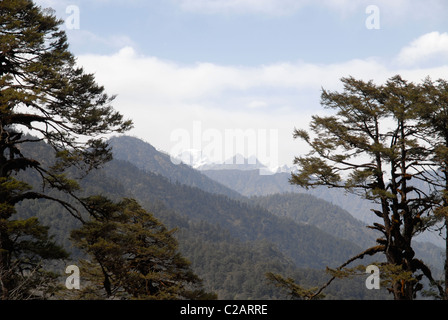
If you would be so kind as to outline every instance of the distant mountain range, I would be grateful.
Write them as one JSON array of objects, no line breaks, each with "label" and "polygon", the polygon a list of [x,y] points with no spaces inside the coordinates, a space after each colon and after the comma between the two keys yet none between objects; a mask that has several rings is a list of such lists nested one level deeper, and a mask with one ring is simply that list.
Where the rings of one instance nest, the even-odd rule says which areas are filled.
[{"label": "distant mountain range", "polygon": [[[360,249],[357,245],[338,238],[335,238],[312,225],[290,223],[259,206],[255,207],[250,204],[245,197],[210,178],[189,166],[183,164],[177,165],[173,163],[168,155],[160,152],[148,144],[136,138],[130,137],[118,137],[111,140],[115,160],[105,167],[105,173],[121,172],[122,177],[119,182],[138,199],[144,202],[162,201],[167,207],[187,215],[191,221],[197,220],[212,223],[217,223],[230,231],[234,235],[243,240],[269,239],[290,256],[298,265],[315,267],[322,266],[329,262],[341,262],[342,252],[350,252],[354,254]],[[316,246],[311,252],[296,246],[301,242],[300,237],[308,237],[307,246]],[[135,166],[135,169],[122,162],[123,160]],[[140,172],[143,168],[145,175]],[[301,256],[311,254],[307,257]]]},{"label": "distant mountain range", "polygon": [[[289,184],[289,180],[291,176],[290,172],[282,172],[271,175],[262,175],[256,170],[226,170],[217,168],[213,170],[204,170],[200,172],[206,176],[234,190],[247,197],[258,196],[262,196],[286,193],[296,193],[313,195],[328,202],[344,209],[348,212],[355,218],[367,224],[371,224],[375,222],[381,222],[377,216],[370,211],[376,208],[377,205],[360,197],[348,193],[341,189],[323,187],[318,187],[307,190],[298,186]],[[435,232],[431,233],[427,232],[415,238],[422,242],[430,242],[440,247],[444,247],[444,239]]]},{"label": "distant mountain range", "polygon": [[[182,164],[178,164],[182,167],[188,166],[199,171],[204,175],[226,187],[237,192],[245,197],[270,195],[280,193],[307,193],[330,202],[343,208],[352,214],[355,218],[368,223],[378,222],[377,217],[371,213],[371,203],[364,201],[358,197],[347,195],[343,190],[330,189],[323,187],[307,190],[290,184],[291,173],[296,171],[296,167],[284,165],[274,168],[268,168],[255,157],[246,158],[240,154],[234,156],[221,163],[212,162],[201,150],[189,149],[191,150],[185,150],[180,154],[173,156]],[[129,160],[131,155],[127,155],[120,152],[119,146],[116,146],[116,157],[119,159]],[[145,159],[140,159],[140,151],[136,154],[132,155],[138,165],[145,161]],[[141,146],[142,150],[146,148],[152,148],[154,153],[156,151],[153,147]],[[128,140],[128,137],[120,137],[121,141]],[[157,168],[151,167],[152,172],[158,172]],[[147,160],[146,165],[147,167],[152,160]],[[176,167],[171,171],[177,171]],[[265,173],[269,170],[269,174]]]},{"label": "distant mountain range", "polygon": [[173,157],[177,159],[182,163],[188,165],[193,168],[201,171],[208,170],[241,170],[245,171],[250,170],[261,170],[261,174],[268,175],[283,172],[291,172],[294,168],[286,165],[278,166],[272,168],[268,167],[257,159],[255,156],[245,157],[241,154],[237,154],[227,159],[223,163],[218,163],[211,160],[199,150],[193,149],[185,150],[181,153]]},{"label": "distant mountain range", "polygon": [[242,198],[241,194],[202,174],[185,163],[175,164],[171,161],[171,156],[166,153],[159,151],[150,144],[136,138],[128,136],[121,136],[119,137],[114,137],[109,140],[113,150],[114,158],[120,160],[124,160],[133,164],[142,170],[160,175],[167,178],[171,181],[199,188],[205,191],[213,193],[222,194],[234,199]]},{"label": "distant mountain range", "polygon": [[[109,140],[113,150],[114,159],[99,170],[92,173],[81,182],[85,194],[103,194],[115,199],[130,197],[137,199],[144,207],[170,228],[175,228],[181,251],[191,262],[193,270],[203,279],[207,290],[217,292],[220,299],[270,299],[285,298],[278,289],[266,282],[265,272],[275,272],[294,279],[304,285],[316,287],[329,280],[324,268],[338,266],[349,258],[375,243],[376,234],[333,201],[308,194],[286,191],[286,186],[293,189],[287,182],[288,173],[280,173],[267,176],[260,175],[258,170],[217,169],[200,171],[186,164],[175,164],[169,155],[156,149],[148,143],[134,137],[122,136]],[[18,208],[19,216],[37,216],[44,224],[49,226],[56,239],[72,251],[67,235],[77,224],[62,213],[60,206],[44,202],[26,202]],[[329,299],[383,299],[389,296],[383,291],[365,290],[364,279],[340,280],[336,286],[328,288]],[[431,244],[418,244],[417,255],[437,267],[441,266],[441,249]],[[27,151],[37,158],[49,162],[53,150],[44,143],[31,145]],[[367,265],[378,258],[369,258],[359,262]],[[30,182],[35,183],[31,175]]]},{"label": "distant mountain range", "polygon": [[[315,202],[311,207],[318,206],[319,201],[324,200],[329,206],[333,206],[330,212],[335,212],[339,210],[345,212],[345,218],[335,224],[335,217],[341,218],[341,214],[333,216],[332,220],[326,222],[332,226],[324,230],[340,237],[348,232],[347,227],[351,224],[354,231],[374,222],[379,222],[377,217],[371,212],[372,203],[359,197],[346,193],[340,189],[331,189],[323,187],[307,190],[290,184],[289,179],[295,168],[284,166],[283,171],[268,175],[260,174],[260,169],[267,169],[264,165],[255,158],[247,159],[239,154],[221,164],[211,163],[198,152],[193,150],[183,154],[184,158],[188,156],[190,160],[189,164],[184,163],[177,165],[170,160],[168,155],[158,151],[147,143],[133,137],[120,137],[112,140],[115,158],[129,161],[142,169],[157,173],[179,183],[197,187],[204,191],[226,195],[236,200],[243,200],[247,197],[266,197],[273,196],[280,197],[290,193],[288,202],[296,194],[298,198],[294,202],[305,194],[316,197]],[[418,239],[422,242],[429,242],[443,247],[443,239],[437,235],[425,234]],[[435,247],[428,251],[426,245],[422,244],[425,249],[422,254],[428,253],[434,261],[440,262],[440,249]],[[360,244],[359,234],[348,240]],[[125,148],[138,149],[134,152],[124,152]],[[309,220],[301,218],[301,223],[309,224]],[[264,208],[274,209],[265,202]],[[371,234],[369,229],[364,229],[364,234]],[[374,242],[374,238],[367,237],[370,243]],[[346,222],[349,218],[356,222]],[[322,225],[314,223],[318,227],[322,229]],[[328,209],[327,207],[322,214],[324,216]],[[159,170],[160,166],[166,170]],[[195,179],[187,178],[185,177],[195,177]],[[204,181],[204,177],[210,178]],[[236,196],[233,192],[238,192]]]}]

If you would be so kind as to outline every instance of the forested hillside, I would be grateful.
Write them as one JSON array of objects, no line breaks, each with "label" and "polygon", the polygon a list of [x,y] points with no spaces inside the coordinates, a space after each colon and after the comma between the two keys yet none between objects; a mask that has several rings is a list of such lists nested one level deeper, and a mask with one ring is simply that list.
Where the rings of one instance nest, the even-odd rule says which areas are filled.
[{"label": "forested hillside", "polygon": [[344,258],[356,254],[360,249],[357,245],[337,238],[313,226],[297,224],[288,219],[276,216],[261,207],[256,207],[250,204],[234,200],[224,196],[206,192],[199,189],[178,183],[172,184],[164,177],[149,172],[145,173],[128,163],[118,160],[110,162],[103,171],[111,176],[120,171],[119,180],[126,190],[145,205],[161,200],[168,208],[187,216],[191,222],[205,221],[219,225],[228,230],[234,236],[244,241],[267,240],[277,245],[279,249],[286,253],[301,267],[324,267],[330,263],[338,264],[343,262]]},{"label": "forested hillside", "polygon": [[[327,202],[344,209],[358,220],[363,221],[364,224],[371,224],[379,221],[377,216],[371,212],[372,209],[377,209],[378,205],[362,198],[348,193],[343,190],[335,188],[328,188],[324,186],[319,186],[314,188],[306,189],[290,184],[291,173],[285,172],[281,172],[270,175],[260,175],[258,170],[249,170],[223,169],[216,165],[214,170],[204,170],[200,172],[206,176],[234,190],[247,197],[256,196],[266,196],[285,193],[306,194],[312,195]],[[421,242],[429,242],[440,247],[444,246],[444,239],[435,232],[431,233],[427,232],[415,238]]]},{"label": "forested hillside", "polygon": [[270,175],[260,175],[258,170],[219,169],[217,166],[214,170],[206,170],[200,171],[206,176],[236,191],[245,196],[260,196],[291,192],[298,193],[307,193],[318,197],[341,207],[349,212],[358,219],[363,221],[370,222],[376,221],[376,217],[371,212],[372,204],[360,198],[346,194],[343,190],[331,189],[324,187],[319,187],[307,190],[298,186],[290,185],[289,180],[292,175],[288,172],[281,172]]},{"label": "forested hillside", "polygon": [[182,163],[174,165],[168,154],[156,150],[152,145],[134,137],[126,136],[114,137],[109,140],[112,147],[115,159],[128,161],[132,163],[140,169],[144,171],[148,171],[168,178],[170,181],[196,187],[205,191],[213,193],[222,194],[235,199],[241,198],[241,194],[202,174],[198,171],[193,169],[189,166]]},{"label": "forested hillside", "polygon": [[[250,198],[253,203],[257,204],[277,215],[290,218],[298,223],[303,223],[312,225],[339,238],[344,239],[357,244],[364,248],[375,243],[375,239],[379,236],[378,232],[368,228],[366,223],[356,219],[345,210],[340,207],[309,194],[293,193],[284,193],[265,196],[253,197]],[[428,242],[415,243],[416,255],[432,266],[434,272],[440,275],[443,269],[443,249]]]},{"label": "forested hillside", "polygon": [[[285,293],[268,282],[265,276],[266,272],[280,273],[314,286],[322,285],[328,278],[324,271],[326,266],[335,267],[363,249],[357,245],[329,234],[314,226],[295,222],[291,217],[281,217],[260,206],[256,206],[246,201],[238,201],[223,195],[206,192],[198,188],[171,181],[167,178],[149,171],[143,171],[127,161],[113,160],[102,169],[92,173],[81,182],[84,194],[103,194],[116,199],[128,196],[134,197],[146,208],[170,228],[177,228],[176,236],[183,254],[191,261],[193,269],[204,280],[207,290],[213,290],[221,299],[267,299],[286,298]],[[30,200],[23,203],[19,211],[22,216],[37,215],[42,222],[51,226],[51,231],[59,242],[63,243],[73,253],[72,260],[79,257],[66,236],[78,224],[57,205],[50,205],[45,201]],[[377,298],[379,293],[363,289],[363,279],[355,279],[341,282],[338,286],[330,287],[328,298]],[[43,143],[37,147],[30,148],[27,152],[38,153],[45,159],[51,154],[50,148]],[[33,177],[27,177],[32,183]]]}]

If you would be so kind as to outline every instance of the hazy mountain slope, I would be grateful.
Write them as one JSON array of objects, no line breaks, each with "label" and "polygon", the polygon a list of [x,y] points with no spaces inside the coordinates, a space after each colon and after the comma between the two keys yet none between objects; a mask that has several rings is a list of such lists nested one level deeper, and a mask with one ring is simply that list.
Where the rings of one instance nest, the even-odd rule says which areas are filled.
[{"label": "hazy mountain slope", "polygon": [[[276,217],[264,209],[254,207],[246,203],[232,200],[225,196],[207,193],[197,188],[186,186],[179,183],[172,184],[169,180],[159,175],[143,171],[126,161],[114,160],[103,169],[93,172],[81,182],[85,194],[102,194],[117,199],[124,197],[136,196],[144,206],[169,227],[178,229],[177,235],[181,251],[192,263],[194,269],[205,281],[209,290],[217,290],[221,298],[258,299],[267,299],[284,297],[273,287],[266,282],[265,272],[275,272],[298,279],[303,284],[315,286],[325,283],[328,277],[322,269],[326,266],[335,266],[360,248],[350,243],[331,236],[313,226],[300,226],[288,218]],[[72,250],[68,237],[71,229],[79,226],[77,222],[57,204],[51,204],[47,201],[38,201],[30,200],[22,203],[18,209],[20,217],[38,216],[44,225],[48,225],[57,240],[64,243],[68,250]],[[374,298],[370,291],[362,290],[362,283],[355,285],[358,289],[353,291],[354,284],[349,280],[329,289],[331,297]],[[46,144],[29,145],[25,153],[32,154],[43,163],[51,163],[52,151]],[[320,270],[298,269],[294,262],[301,266],[314,267]],[[38,179],[29,175],[27,179],[38,187]]]},{"label": "hazy mountain slope", "polygon": [[373,230],[367,228],[366,224],[356,219],[344,209],[311,195],[296,193],[283,193],[273,195],[253,197],[250,199],[254,203],[267,209],[276,215],[290,218],[296,222],[313,225],[326,232],[336,237],[350,241],[355,242],[363,248],[366,248],[375,244],[375,239],[380,235]]},{"label": "hazy mountain slope", "polygon": [[[337,237],[343,239],[356,243],[364,249],[369,247],[375,245],[375,239],[382,235],[378,232],[366,227],[366,223],[356,219],[349,213],[345,210],[328,202],[318,198],[312,195],[296,193],[284,193],[265,196],[252,197],[251,201],[267,209],[276,215],[288,217],[298,223],[304,223],[313,225],[324,231]],[[440,273],[443,268],[443,263],[442,248],[430,243],[423,243],[415,241],[414,245],[417,256],[431,266],[435,273]]]},{"label": "hazy mountain slope", "polygon": [[114,137],[109,140],[113,151],[113,155],[115,159],[129,161],[140,169],[162,175],[173,182],[177,182],[191,186],[197,187],[208,192],[226,195],[231,198],[237,199],[242,198],[240,194],[232,189],[225,186],[195,170],[189,166],[184,164],[174,164],[168,154],[156,150],[152,145],[134,137],[126,136]]},{"label": "hazy mountain slope", "polygon": [[311,194],[341,207],[349,212],[357,219],[368,222],[376,221],[376,216],[371,213],[371,204],[364,201],[358,197],[347,194],[342,190],[336,189],[331,189],[324,187],[320,187],[308,190],[290,184],[289,181],[291,174],[287,172],[282,172],[271,175],[260,175],[258,170],[230,170],[222,169],[220,170],[206,170],[200,171],[205,175],[214,180],[236,191],[245,196],[261,196],[287,192],[304,193]]},{"label": "hazy mountain slope", "polygon": [[105,173],[115,177],[120,171],[120,183],[136,198],[143,203],[148,202],[161,201],[169,208],[188,217],[192,221],[205,221],[209,223],[216,224],[227,230],[233,235],[244,241],[267,240],[277,245],[280,250],[292,258],[298,266],[320,268],[330,265],[336,265],[360,250],[358,246],[350,242],[333,237],[314,226],[300,225],[287,218],[277,217],[265,209],[231,199],[222,195],[208,193],[198,188],[192,187],[178,183],[172,184],[165,177],[149,172],[144,173],[136,167],[124,161],[114,160],[105,167]]},{"label": "hazy mountain slope", "polygon": [[[297,268],[294,263],[277,249],[275,245],[259,242],[244,242],[231,236],[227,230],[203,221],[194,222],[186,216],[169,209],[156,197],[149,196],[144,199],[152,198],[152,202],[146,201],[145,207],[170,228],[174,228],[178,230],[175,234],[179,241],[179,246],[181,253],[191,261],[193,270],[204,280],[207,290],[219,293],[221,298],[233,299],[237,297],[243,299],[275,299],[284,297],[280,290],[266,282],[265,273],[271,271],[289,274],[292,273],[304,276]],[[58,243],[62,244],[72,255],[70,261],[75,264],[78,259],[85,255],[71,245],[68,237],[72,229],[80,227],[79,221],[70,216],[59,204],[44,200],[25,200],[17,206],[18,215],[14,218],[38,217],[42,224],[50,227],[50,232]],[[113,173],[102,170],[94,171],[81,181],[84,195],[101,194],[117,200],[126,197],[134,196],[121,184],[122,176],[127,170],[120,170],[127,165],[135,167],[127,162],[121,162],[120,168]],[[49,165],[53,159],[53,149],[44,143],[24,144],[23,152]],[[39,177],[26,172],[19,175],[39,190],[40,186]],[[63,199],[70,201],[68,197],[58,194]],[[145,193],[151,194],[151,190],[145,189]],[[239,286],[234,286],[237,279]],[[137,185],[140,181],[134,180]]]},{"label": "hazy mountain slope", "polygon": [[[217,291],[222,299],[269,299],[286,297],[266,282],[265,272],[276,272],[296,278],[305,284],[315,286],[325,283],[328,276],[323,271],[325,266],[334,266],[339,264],[338,260],[346,259],[347,251],[359,252],[359,248],[351,243],[329,236],[311,225],[296,229],[290,219],[266,219],[260,222],[266,227],[255,235],[260,215],[245,218],[249,205],[219,195],[209,194],[199,189],[179,184],[171,184],[166,178],[142,171],[125,161],[113,160],[103,171],[95,173],[103,177],[113,186],[114,181],[123,188],[128,196],[135,196],[162,221],[171,227],[179,228],[178,235],[181,250],[192,263],[193,269],[204,279],[208,289]],[[362,290],[362,284],[348,280],[328,290],[331,297],[368,298],[388,298],[382,293]],[[281,247],[277,241],[291,244],[292,251]],[[308,269],[297,269],[296,265],[319,268],[319,272]],[[294,260],[289,256],[291,251],[297,256]],[[212,210],[203,210],[208,205],[212,205]],[[227,203],[224,209],[220,209],[222,203]],[[251,213],[265,211],[260,208]],[[194,198],[197,192],[203,196]],[[209,214],[215,210],[219,215]],[[95,184],[96,178],[88,183]],[[280,235],[279,239],[271,235]],[[239,215],[240,221],[234,220]],[[215,200],[209,202],[208,197]]]},{"label": "hazy mountain slope", "polygon": [[[323,186],[307,190],[289,183],[290,173],[284,172],[271,175],[260,175],[257,169],[249,171],[243,170],[205,170],[201,172],[205,175],[228,187],[233,189],[243,195],[248,196],[261,196],[289,192],[310,194],[342,208],[351,214],[352,216],[366,224],[371,224],[374,222],[382,223],[376,215],[372,213],[371,209],[375,209],[377,205],[360,197],[347,193],[343,189],[329,188]],[[444,240],[435,232],[431,233],[427,232],[417,236],[416,239],[421,242],[429,242],[440,247],[444,247]]]}]

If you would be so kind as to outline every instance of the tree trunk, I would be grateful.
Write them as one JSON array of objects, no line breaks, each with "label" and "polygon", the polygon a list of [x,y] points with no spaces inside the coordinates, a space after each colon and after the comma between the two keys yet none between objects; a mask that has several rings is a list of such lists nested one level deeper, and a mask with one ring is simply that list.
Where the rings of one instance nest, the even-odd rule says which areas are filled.
[{"label": "tree trunk", "polygon": [[9,296],[9,292],[11,288],[11,276],[10,249],[8,243],[10,242],[7,236],[4,231],[0,230],[0,275],[1,295],[0,300],[8,300]]},{"label": "tree trunk", "polygon": [[445,294],[443,298],[444,300],[448,300],[448,220],[446,217],[445,219],[445,223],[446,233],[445,238],[446,236],[445,243],[445,255],[444,274],[445,272],[444,278],[445,290],[444,292]]}]

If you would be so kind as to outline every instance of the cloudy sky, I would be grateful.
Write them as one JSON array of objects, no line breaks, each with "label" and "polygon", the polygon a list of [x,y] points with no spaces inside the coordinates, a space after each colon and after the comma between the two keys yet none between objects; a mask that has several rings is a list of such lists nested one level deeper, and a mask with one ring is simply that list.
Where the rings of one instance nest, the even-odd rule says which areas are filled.
[{"label": "cloudy sky", "polygon": [[97,81],[111,94],[117,94],[115,108],[134,121],[135,127],[130,133],[167,152],[178,152],[180,147],[201,149],[216,161],[232,152],[230,138],[233,133],[240,133],[257,147],[246,148],[246,155],[253,151],[260,159],[272,166],[292,163],[294,156],[304,152],[304,145],[291,137],[294,128],[307,128],[311,115],[326,112],[320,105],[320,89],[340,90],[340,77],[351,76],[380,83],[398,73],[406,79],[417,82],[428,76],[434,79],[448,77],[448,0],[371,0],[367,1],[335,0],[50,0],[36,0],[42,7],[53,7],[60,18],[64,19],[71,49],[87,72],[95,73]]}]

